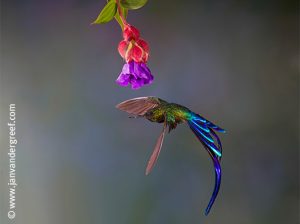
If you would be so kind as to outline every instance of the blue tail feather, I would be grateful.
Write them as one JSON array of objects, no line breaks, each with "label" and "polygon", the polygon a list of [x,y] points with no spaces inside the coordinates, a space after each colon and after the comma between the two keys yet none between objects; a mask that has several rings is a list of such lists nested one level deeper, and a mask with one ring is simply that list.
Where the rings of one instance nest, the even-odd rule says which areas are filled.
[{"label": "blue tail feather", "polygon": [[205,127],[206,131],[205,129],[205,132],[204,132],[199,129],[200,127],[203,131],[204,128],[201,128],[200,125],[193,121],[191,122],[197,126],[195,127],[198,131],[198,133],[200,133],[204,138],[213,143],[214,142],[213,138],[209,135],[210,130],[209,129]]},{"label": "blue tail feather", "polygon": [[209,133],[209,130],[206,124],[205,124],[195,121],[195,119],[190,120],[199,128],[208,133]]},{"label": "blue tail feather", "polygon": [[200,142],[211,151],[211,152],[219,157],[221,157],[221,153],[219,149],[215,146],[215,144],[208,141],[203,137],[203,132],[196,127],[198,126],[195,126],[192,122],[188,122],[189,126]]},{"label": "blue tail feather", "polygon": [[221,168],[219,159],[214,155],[209,152],[210,156],[212,159],[214,164],[215,172],[215,184],[213,192],[211,198],[207,207],[205,211],[205,215],[208,215],[214,203],[219,191],[221,183]]},{"label": "blue tail feather", "polygon": [[222,128],[216,125],[210,121],[197,114],[193,114],[193,116],[192,120],[196,121],[196,123],[197,123],[201,126],[206,125],[204,126],[209,127],[219,132],[225,133],[226,131]]},{"label": "blue tail feather", "polygon": [[[215,170],[215,183],[214,190],[205,212],[205,215],[208,215],[212,206],[213,206],[215,200],[218,194],[220,188],[221,180],[221,168],[220,164],[222,153],[222,145],[220,139],[216,133],[214,131],[225,132],[225,130],[215,125],[211,122],[198,115],[194,114],[196,115],[192,117],[192,119],[188,121],[189,126],[198,139],[204,146],[213,161]],[[216,140],[218,147],[216,145],[214,139]],[[206,131],[208,128],[209,132]]]},{"label": "blue tail feather", "polygon": [[222,144],[220,139],[216,133],[211,129],[210,128],[211,133],[215,138],[216,139],[218,144],[218,148],[222,155]]},{"label": "blue tail feather", "polygon": [[201,122],[205,123],[208,121],[199,115],[198,114],[194,114],[196,115],[193,119],[197,121],[201,121]]}]

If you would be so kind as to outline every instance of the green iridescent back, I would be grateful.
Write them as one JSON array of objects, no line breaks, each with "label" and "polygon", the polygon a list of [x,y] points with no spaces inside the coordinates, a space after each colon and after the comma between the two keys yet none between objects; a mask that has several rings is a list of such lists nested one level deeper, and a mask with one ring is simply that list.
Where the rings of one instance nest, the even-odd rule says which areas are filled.
[{"label": "green iridescent back", "polygon": [[173,103],[162,103],[162,104],[148,111],[145,116],[149,120],[153,122],[157,122],[160,123],[165,122],[165,118],[167,124],[170,128],[170,130],[175,128],[178,124],[186,121],[190,119],[192,115],[192,112],[187,108],[183,106]]}]

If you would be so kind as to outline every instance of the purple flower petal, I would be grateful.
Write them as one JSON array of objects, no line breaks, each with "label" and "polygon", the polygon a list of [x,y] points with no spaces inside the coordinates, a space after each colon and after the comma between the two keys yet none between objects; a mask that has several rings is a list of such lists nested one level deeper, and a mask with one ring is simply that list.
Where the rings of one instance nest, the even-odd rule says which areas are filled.
[{"label": "purple flower petal", "polygon": [[129,76],[131,75],[121,73],[117,79],[116,81],[117,83],[118,84],[122,86],[127,86],[129,82]]},{"label": "purple flower petal", "polygon": [[152,75],[150,70],[145,63],[138,63],[133,61],[129,61],[131,62],[124,64],[122,71],[116,81],[118,85],[124,86],[128,86],[126,85],[131,84],[132,89],[137,89],[147,84],[151,84],[154,78]]}]

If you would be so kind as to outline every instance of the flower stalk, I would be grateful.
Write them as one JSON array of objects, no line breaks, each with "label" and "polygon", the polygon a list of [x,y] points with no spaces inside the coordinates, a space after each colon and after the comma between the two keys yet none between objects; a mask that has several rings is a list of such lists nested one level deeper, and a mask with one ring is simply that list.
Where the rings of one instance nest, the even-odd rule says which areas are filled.
[{"label": "flower stalk", "polygon": [[127,22],[125,18],[124,17],[120,4],[120,0],[116,0],[117,7],[117,11],[120,17],[122,25],[120,24],[122,30],[125,28],[123,27],[127,25]]}]

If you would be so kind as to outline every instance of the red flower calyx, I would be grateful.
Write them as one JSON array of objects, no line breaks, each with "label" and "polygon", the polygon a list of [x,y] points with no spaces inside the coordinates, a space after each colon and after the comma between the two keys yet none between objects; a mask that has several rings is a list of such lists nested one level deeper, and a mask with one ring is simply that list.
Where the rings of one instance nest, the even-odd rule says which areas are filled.
[{"label": "red flower calyx", "polygon": [[138,29],[131,25],[128,24],[124,26],[123,35],[124,40],[129,41],[133,39],[134,40],[135,40],[139,39],[140,35],[140,33]]},{"label": "red flower calyx", "polygon": [[124,28],[123,34],[124,40],[123,40],[119,43],[118,50],[121,56],[127,63],[131,61],[140,62],[146,63],[148,59],[149,53],[149,47],[146,41],[142,39],[139,38],[140,36],[139,30],[133,26],[127,24]]}]

